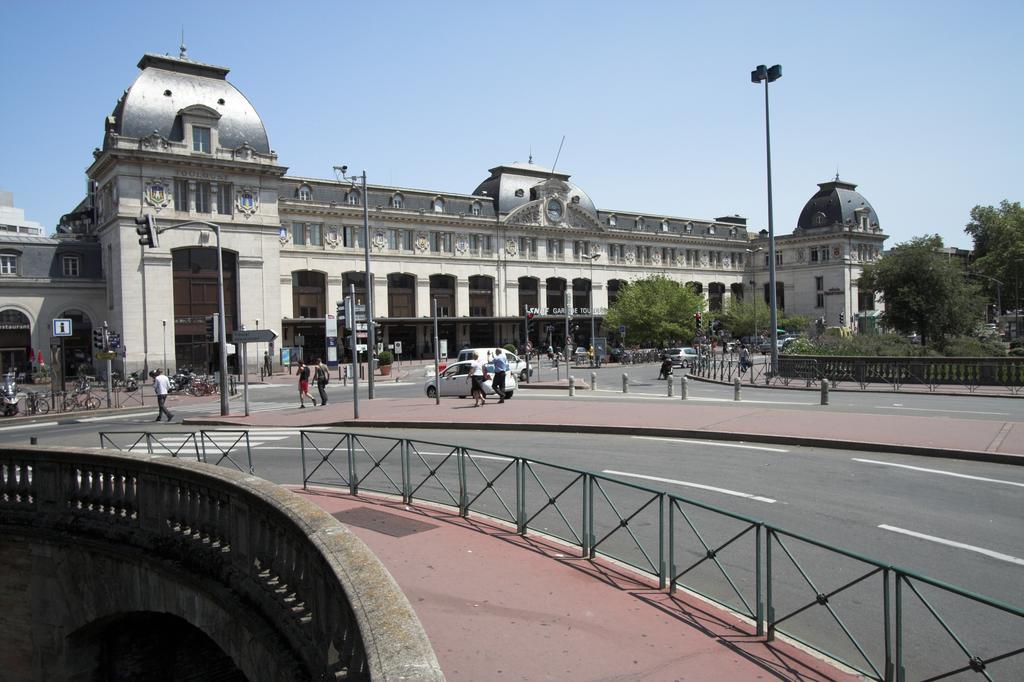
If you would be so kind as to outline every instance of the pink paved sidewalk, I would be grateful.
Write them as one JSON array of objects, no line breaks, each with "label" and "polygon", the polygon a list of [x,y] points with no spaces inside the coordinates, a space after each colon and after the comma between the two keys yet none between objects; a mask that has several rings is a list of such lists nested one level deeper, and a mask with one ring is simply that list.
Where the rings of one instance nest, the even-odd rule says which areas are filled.
[{"label": "pink paved sidewalk", "polygon": [[756,636],[751,625],[681,592],[670,595],[655,584],[604,561],[585,561],[564,548],[532,537],[524,538],[501,526],[430,507],[411,508],[380,497],[353,497],[337,490],[292,488],[340,519],[373,550],[404,591],[424,626],[448,680],[764,680],[853,680],[857,679],[782,641],[768,642]]}]

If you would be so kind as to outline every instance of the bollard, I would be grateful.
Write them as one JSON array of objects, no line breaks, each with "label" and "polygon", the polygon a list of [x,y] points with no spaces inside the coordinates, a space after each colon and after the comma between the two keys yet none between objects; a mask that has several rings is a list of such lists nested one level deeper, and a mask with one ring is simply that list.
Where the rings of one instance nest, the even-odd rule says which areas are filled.
[{"label": "bollard", "polygon": [[575,396],[575,376],[570,375],[568,379],[569,389],[568,389],[570,398]]},{"label": "bollard", "polygon": [[735,377],[734,380],[734,401],[741,401],[741,381],[739,377]]},{"label": "bollard", "polygon": [[628,374],[624,373],[622,375],[622,393],[629,393],[628,382]]},{"label": "bollard", "polygon": [[688,390],[688,380],[685,375],[681,377],[680,384],[681,399],[686,401]]},{"label": "bollard", "polygon": [[674,396],[674,390],[673,377],[671,371],[667,378],[666,384],[667,386],[667,396],[671,398]]},{"label": "bollard", "polygon": [[591,372],[591,390],[596,390],[597,382],[597,373],[595,372]]},{"label": "bollard", "polygon": [[821,394],[820,405],[829,405],[829,382],[827,378],[823,378],[821,382]]}]

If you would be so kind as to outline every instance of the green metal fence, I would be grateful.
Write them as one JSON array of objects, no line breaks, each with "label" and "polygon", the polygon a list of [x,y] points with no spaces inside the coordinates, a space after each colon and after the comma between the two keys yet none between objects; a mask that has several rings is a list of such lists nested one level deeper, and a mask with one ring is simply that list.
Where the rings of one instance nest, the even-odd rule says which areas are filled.
[{"label": "green metal fence", "polygon": [[456,507],[460,515],[479,514],[513,525],[519,534],[538,533],[577,547],[582,558],[608,557],[657,578],[661,588],[686,590],[750,620],[752,633],[770,640],[780,633],[873,680],[886,681],[959,679],[968,674],[991,680],[1024,680],[1024,610],[987,598],[805,536],[712,505],[601,475],[527,458],[452,444],[330,431],[301,431],[303,485],[342,486],[357,495],[361,490],[402,496],[404,502],[428,501]]}]

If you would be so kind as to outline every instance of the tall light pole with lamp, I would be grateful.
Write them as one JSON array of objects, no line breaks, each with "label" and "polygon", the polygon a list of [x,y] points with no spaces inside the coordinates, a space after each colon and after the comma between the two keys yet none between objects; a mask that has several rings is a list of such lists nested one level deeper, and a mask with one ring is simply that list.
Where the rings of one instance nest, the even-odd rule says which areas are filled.
[{"label": "tall light pole with lamp", "polygon": [[601,253],[582,254],[583,258],[589,260],[590,264],[590,281],[589,302],[591,322],[591,327],[590,346],[594,348],[594,356],[595,364],[599,365],[598,350],[595,344],[596,328],[594,298],[594,261],[601,257]]},{"label": "tall light pole with lamp", "polygon": [[751,73],[751,82],[756,84],[763,81],[765,85],[766,156],[767,160],[767,185],[769,250],[769,287],[771,366],[771,374],[776,375],[778,371],[778,346],[776,284],[775,241],[773,223],[773,218],[770,141],[770,126],[768,84],[777,80],[781,77],[781,65],[774,65],[770,68],[759,64]]},{"label": "tall light pole with lamp", "polygon": [[353,183],[357,179],[361,179],[361,198],[363,206],[363,232],[365,264],[365,278],[364,283],[366,302],[367,334],[367,358],[368,374],[367,379],[368,399],[374,399],[374,375],[373,356],[376,346],[375,331],[373,318],[374,314],[370,249],[370,239],[368,221],[367,175],[365,168],[359,176],[347,176],[347,164],[334,168],[340,172],[343,178]]},{"label": "tall light pole with lamp", "polygon": [[[751,300],[753,311],[753,329],[752,336],[759,339],[759,334],[757,330],[757,303],[756,276],[752,274],[755,278],[750,281],[752,293]],[[752,272],[757,266],[754,254],[764,251],[762,247],[758,247],[754,249],[744,249],[749,254],[751,254],[750,258],[752,259],[751,266]]]},{"label": "tall light pole with lamp", "polygon": [[163,368],[165,372],[169,371],[167,364],[167,340],[166,336],[167,320],[163,318],[162,322],[163,330]]}]

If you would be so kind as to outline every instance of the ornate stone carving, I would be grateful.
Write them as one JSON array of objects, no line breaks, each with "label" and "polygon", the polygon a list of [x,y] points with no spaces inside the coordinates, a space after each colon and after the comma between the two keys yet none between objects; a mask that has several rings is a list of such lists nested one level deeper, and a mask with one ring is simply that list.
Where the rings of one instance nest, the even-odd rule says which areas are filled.
[{"label": "ornate stone carving", "polygon": [[374,232],[372,239],[372,244],[375,251],[382,252],[387,248],[387,233],[383,230],[379,229]]},{"label": "ornate stone carving", "polygon": [[415,249],[418,253],[426,253],[429,249],[430,244],[427,232],[417,232],[414,245]]},{"label": "ornate stone carving", "polygon": [[532,202],[521,207],[508,216],[506,222],[510,224],[529,225],[541,225],[541,202]]},{"label": "ornate stone carving", "polygon": [[256,152],[247,142],[243,142],[240,146],[233,150],[232,155],[235,160],[248,161],[252,160]]},{"label": "ornate stone carving", "polygon": [[660,251],[653,251],[651,254],[651,261],[653,265],[660,265],[662,257]]},{"label": "ornate stone carving", "polygon": [[166,179],[165,178],[147,180],[144,187],[144,199],[146,203],[154,208],[158,212],[169,205],[172,197],[171,183]]},{"label": "ornate stone carving", "polygon": [[338,226],[332,225],[327,228],[324,239],[326,246],[330,248],[337,248],[340,242],[340,230]]},{"label": "ornate stone carving", "polygon": [[515,257],[518,252],[518,243],[513,239],[506,239],[504,248],[506,255],[510,257]]},{"label": "ornate stone carving", "polygon": [[797,261],[800,263],[804,263],[806,258],[805,248],[798,248],[797,251]]},{"label": "ornate stone carving", "polygon": [[685,254],[681,252],[677,252],[675,259],[675,265],[679,267],[683,267],[686,265],[686,261]]},{"label": "ornate stone carving", "polygon": [[722,258],[721,265],[723,268],[727,268],[731,267],[731,259],[727,256],[726,256]]},{"label": "ornate stone carving", "polygon": [[456,238],[454,246],[455,248],[455,252],[459,255],[465,255],[469,248],[469,244],[467,236],[463,234],[458,234]]},{"label": "ornate stone carving", "polygon": [[147,136],[140,139],[139,144],[141,149],[160,151],[167,151],[171,145],[169,141],[161,135],[158,131],[154,130],[154,132]]},{"label": "ornate stone carving", "polygon": [[634,264],[636,261],[636,254],[635,247],[629,246],[626,247],[624,257],[627,264]]},{"label": "ornate stone carving", "polygon": [[700,254],[700,258],[699,262],[701,267],[708,267],[710,260],[709,253],[703,250]]},{"label": "ornate stone carving", "polygon": [[235,205],[238,211],[246,218],[252,217],[259,209],[259,194],[257,188],[245,187],[240,187],[236,194]]},{"label": "ornate stone carving", "polygon": [[279,230],[279,240],[282,246],[287,245],[291,240],[291,235],[289,231],[286,226],[282,226]]}]

